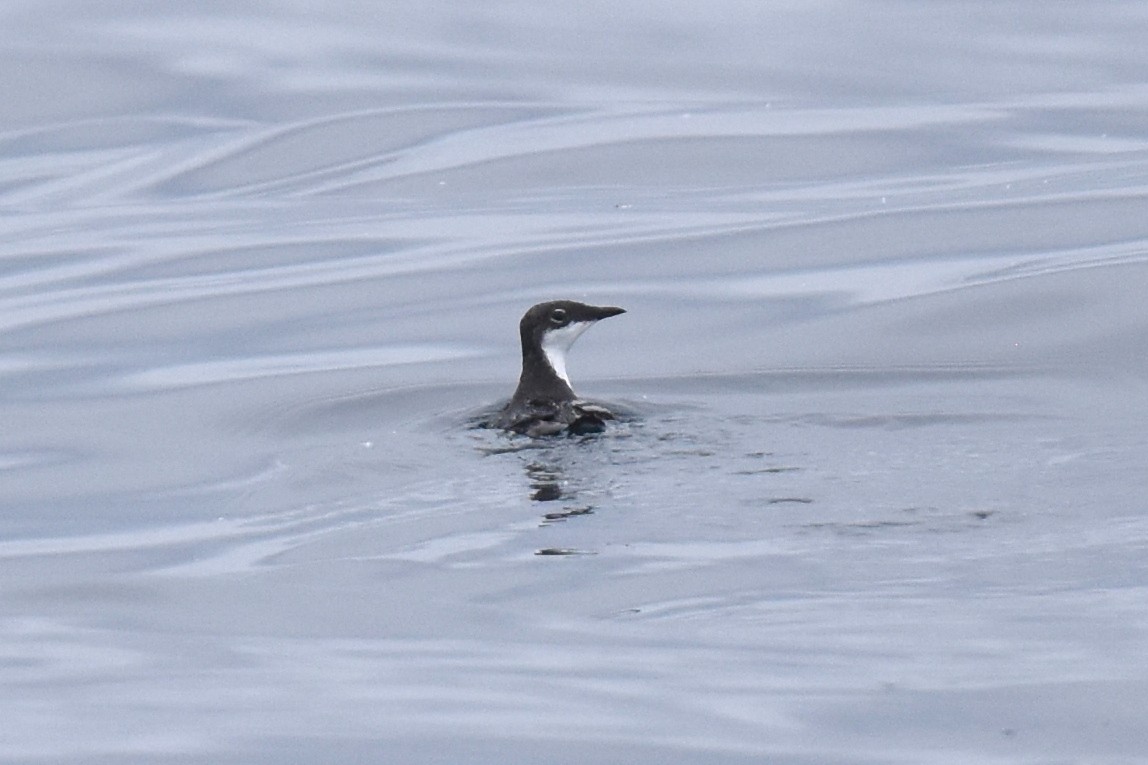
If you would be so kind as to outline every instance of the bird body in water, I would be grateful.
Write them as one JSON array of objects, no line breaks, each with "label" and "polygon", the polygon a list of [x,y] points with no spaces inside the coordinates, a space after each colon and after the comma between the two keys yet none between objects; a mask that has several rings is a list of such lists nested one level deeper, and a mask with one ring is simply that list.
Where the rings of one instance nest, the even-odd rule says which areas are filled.
[{"label": "bird body in water", "polygon": [[613,307],[600,307],[569,300],[560,300],[537,304],[527,311],[520,322],[520,333],[522,349],[522,371],[517,388],[509,403],[499,414],[493,424],[499,428],[536,437],[565,433],[580,434],[600,431],[614,415],[605,407],[579,399],[573,390],[566,369],[566,355],[575,340],[587,329],[599,320],[624,313],[624,309]]}]

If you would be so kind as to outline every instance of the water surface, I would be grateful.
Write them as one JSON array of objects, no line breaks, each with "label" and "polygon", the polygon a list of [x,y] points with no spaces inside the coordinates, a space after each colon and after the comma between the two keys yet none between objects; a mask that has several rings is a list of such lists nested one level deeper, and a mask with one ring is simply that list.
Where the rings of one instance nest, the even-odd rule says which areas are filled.
[{"label": "water surface", "polygon": [[[1148,701],[1148,536],[1143,469],[1148,452],[1148,53],[1148,13],[1136,2],[1057,8],[1035,3],[612,4],[228,3],[189,8],[61,2],[9,4],[0,14],[0,435],[0,760],[7,762],[767,762],[792,763],[1139,762],[1148,750],[1141,713]],[[627,308],[580,339],[569,365],[579,392],[629,413],[598,437],[535,441],[469,426],[511,392],[518,372],[517,319],[531,303],[561,296]]]}]

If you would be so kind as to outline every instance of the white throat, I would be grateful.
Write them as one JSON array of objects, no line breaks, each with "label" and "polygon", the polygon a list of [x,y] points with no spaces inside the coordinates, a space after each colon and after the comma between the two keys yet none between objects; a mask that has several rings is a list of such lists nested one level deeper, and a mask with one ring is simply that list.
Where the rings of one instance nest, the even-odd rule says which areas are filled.
[{"label": "white throat", "polygon": [[544,333],[541,344],[542,350],[548,362],[556,375],[572,388],[566,369],[566,355],[575,340],[595,322],[575,322],[561,328],[550,330]]}]

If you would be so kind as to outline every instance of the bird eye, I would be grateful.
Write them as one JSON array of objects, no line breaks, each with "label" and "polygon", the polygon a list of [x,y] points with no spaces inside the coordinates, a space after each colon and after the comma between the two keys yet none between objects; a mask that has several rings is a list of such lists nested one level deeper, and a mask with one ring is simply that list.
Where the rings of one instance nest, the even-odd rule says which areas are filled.
[{"label": "bird eye", "polygon": [[566,323],[568,316],[566,310],[561,308],[556,308],[551,312],[550,319],[551,323],[558,325]]}]

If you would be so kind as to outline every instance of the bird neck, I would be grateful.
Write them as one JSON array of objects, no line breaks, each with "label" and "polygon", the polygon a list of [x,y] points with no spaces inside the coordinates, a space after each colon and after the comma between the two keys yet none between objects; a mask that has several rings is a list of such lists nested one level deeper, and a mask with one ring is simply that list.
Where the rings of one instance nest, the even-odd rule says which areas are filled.
[{"label": "bird neck", "polygon": [[517,390],[512,400],[519,401],[537,400],[559,402],[575,400],[576,396],[567,379],[556,370],[547,354],[538,343],[533,342],[530,338],[523,337],[522,370]]}]

